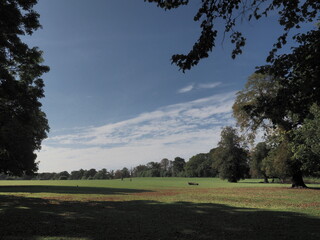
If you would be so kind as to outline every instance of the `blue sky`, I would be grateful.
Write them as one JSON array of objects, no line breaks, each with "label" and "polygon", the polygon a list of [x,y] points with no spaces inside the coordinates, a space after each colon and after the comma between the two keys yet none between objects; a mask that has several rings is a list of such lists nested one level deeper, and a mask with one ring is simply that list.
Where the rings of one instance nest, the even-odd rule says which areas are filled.
[{"label": "blue sky", "polygon": [[[53,0],[40,0],[35,8],[41,16],[40,20],[43,28],[25,40],[30,46],[37,46],[44,51],[45,64],[50,65],[51,71],[43,76],[46,85],[45,90],[46,97],[42,100],[43,108],[47,115],[51,129],[48,139],[43,142],[42,150],[38,154],[39,172],[97,168],[117,169],[160,160],[165,157],[171,159],[178,156],[188,159],[195,154],[208,151],[218,144],[221,127],[234,124],[231,109],[236,92],[242,89],[247,78],[258,65],[263,65],[268,52],[279,34],[281,29],[274,24],[275,20],[271,17],[258,23],[243,23],[240,28],[247,37],[247,45],[244,49],[244,53],[235,60],[230,57],[232,49],[227,38],[224,43],[219,38],[215,48],[208,59],[203,60],[199,65],[190,71],[183,73],[170,63],[171,54],[185,53],[190,49],[200,33],[199,24],[192,20],[201,1],[194,1],[188,6],[173,11],[163,11],[154,4],[146,3],[142,0]],[[218,30],[224,27],[218,23]]]}]

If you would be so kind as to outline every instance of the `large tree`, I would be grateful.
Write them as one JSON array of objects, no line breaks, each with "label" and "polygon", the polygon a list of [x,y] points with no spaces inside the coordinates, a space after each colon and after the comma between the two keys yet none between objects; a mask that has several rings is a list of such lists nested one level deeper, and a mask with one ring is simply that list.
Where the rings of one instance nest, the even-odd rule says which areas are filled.
[{"label": "large tree", "polygon": [[[266,66],[261,69],[264,71],[268,71],[269,75],[255,74],[250,77],[244,89],[238,93],[233,108],[234,115],[240,127],[253,137],[260,126],[270,135],[270,132],[276,135],[276,140],[273,148],[270,153],[272,158],[267,159],[266,165],[269,172],[273,172],[283,177],[287,176],[291,177],[293,187],[305,187],[303,180],[303,175],[308,175],[320,168],[320,162],[316,161],[312,164],[301,155],[296,153],[302,148],[297,145],[306,145],[308,140],[300,133],[307,123],[311,113],[310,110],[311,106],[319,104],[320,99],[319,92],[319,64],[314,60],[319,59],[319,46],[311,44],[305,45],[302,48],[310,48],[309,54],[305,55],[305,61],[301,62],[291,54],[282,57],[283,61],[277,61],[273,66]],[[276,72],[275,68],[284,69]],[[311,50],[311,46],[315,50],[315,54]],[[311,59],[312,63],[306,63]],[[299,52],[299,48],[294,50]],[[305,151],[311,148],[305,148]]]},{"label": "large tree", "polygon": [[186,163],[184,159],[180,157],[175,157],[174,161],[172,163],[172,171],[173,171],[172,175],[175,177],[179,176],[183,173],[185,165],[186,165]]},{"label": "large tree", "polygon": [[163,177],[168,177],[172,175],[172,172],[170,168],[171,168],[171,161],[166,158],[163,158],[160,162],[161,171],[160,172],[160,176]]},{"label": "large tree", "polygon": [[250,173],[252,177],[263,177],[265,183],[268,183],[268,177],[265,170],[263,166],[263,160],[267,157],[270,150],[266,142],[259,142],[255,147],[251,153],[250,164]]},{"label": "large tree", "polygon": [[46,66],[42,65],[42,52],[36,47],[31,48],[21,40],[21,36],[30,35],[42,26],[38,22],[39,14],[32,9],[38,0],[2,0],[0,3],[0,171],[9,174],[21,175],[23,173],[31,174],[37,170],[36,156],[35,151],[40,149],[42,140],[47,137],[47,133],[49,129],[48,123],[45,114],[41,109],[41,104],[39,100],[44,96],[44,84],[41,75],[50,69]]},{"label": "large tree", "polygon": [[310,109],[310,113],[308,117],[304,121],[302,125],[291,133],[292,135],[292,141],[290,145],[293,154],[292,158],[294,162],[299,162],[302,172],[306,175],[320,177],[320,115],[320,108],[317,104],[313,104]]},{"label": "large tree", "polygon": [[[273,128],[279,128],[284,144],[290,144],[297,141],[292,133],[302,126],[310,114],[311,105],[320,105],[320,32],[318,28],[305,34],[300,34],[296,36],[297,41],[299,45],[292,49],[292,53],[276,56],[270,65],[259,67],[258,70],[261,74],[255,74],[254,81],[249,80],[244,90],[239,92],[235,103],[233,107],[235,117],[242,128],[252,130],[253,133],[260,127],[267,123]],[[303,174],[307,173],[304,167],[303,160],[296,157],[291,157],[288,163],[290,173],[293,187],[305,187],[303,180]],[[289,147],[287,151],[293,151]],[[309,168],[312,171],[316,168]]]},{"label": "large tree", "polygon": [[241,179],[244,179],[247,174],[249,169],[247,159],[248,161],[248,154],[244,147],[241,143],[241,139],[238,135],[236,129],[228,126],[223,128],[221,132],[221,139],[216,149],[213,154],[214,161],[213,166],[219,173],[219,178],[226,179],[230,182],[236,182]]},{"label": "large tree", "polygon": [[291,177],[290,164],[289,164],[292,156],[292,152],[288,140],[284,135],[280,134],[276,131],[272,132],[274,133],[269,133],[267,140],[267,145],[269,149],[267,156],[262,160],[261,165],[261,170],[267,175],[273,178],[277,177],[283,182],[289,177]]},{"label": "large tree", "polygon": [[[202,31],[198,39],[193,46],[189,53],[185,54],[176,54],[172,56],[172,63],[176,64],[183,71],[188,70],[199,63],[200,60],[208,57],[215,45],[217,37],[220,33],[218,31],[216,22],[224,22],[224,30],[222,34],[224,36],[228,35],[232,44],[234,44],[234,48],[232,52],[232,59],[242,52],[242,48],[245,46],[246,40],[241,31],[237,30],[238,25],[245,20],[250,21],[258,20],[269,15],[273,15],[278,16],[278,24],[283,27],[283,32],[278,38],[271,50],[267,61],[273,62],[277,50],[287,43],[287,38],[291,29],[300,29],[300,32],[304,32],[300,28],[302,24],[314,21],[317,17],[320,7],[319,1],[313,0],[307,0],[303,1],[295,0],[201,0],[199,9],[195,15],[194,21],[201,22],[200,26]],[[156,3],[158,7],[168,10],[189,4],[189,0],[144,0]]]}]

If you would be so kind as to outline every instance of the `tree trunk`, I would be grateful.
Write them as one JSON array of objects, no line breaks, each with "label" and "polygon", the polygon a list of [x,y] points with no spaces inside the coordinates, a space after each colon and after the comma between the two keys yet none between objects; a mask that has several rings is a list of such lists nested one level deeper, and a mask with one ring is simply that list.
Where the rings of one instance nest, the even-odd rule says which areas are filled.
[{"label": "tree trunk", "polygon": [[307,188],[307,187],[304,182],[303,180],[301,171],[297,171],[299,172],[295,172],[292,177],[291,182],[292,180],[292,188]]},{"label": "tree trunk", "polygon": [[269,183],[268,178],[267,176],[264,176],[264,183]]},{"label": "tree trunk", "polygon": [[231,176],[232,177],[228,178],[228,182],[235,183],[239,182],[238,181],[236,178]]}]

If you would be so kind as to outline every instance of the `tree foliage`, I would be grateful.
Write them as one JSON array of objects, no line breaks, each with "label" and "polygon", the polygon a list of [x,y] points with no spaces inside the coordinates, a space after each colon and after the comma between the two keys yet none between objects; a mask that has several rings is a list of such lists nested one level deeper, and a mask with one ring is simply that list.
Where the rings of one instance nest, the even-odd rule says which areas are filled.
[{"label": "tree foliage", "polygon": [[241,139],[238,135],[236,129],[230,127],[226,127],[222,129],[220,142],[218,143],[218,147],[214,153],[213,156],[215,160],[213,166],[219,173],[220,178],[226,179],[230,182],[236,182],[241,179],[244,179],[248,172],[248,162],[247,164],[248,156],[247,152],[241,145]]},{"label": "tree foliage", "polygon": [[[294,187],[305,187],[302,177],[304,175],[313,175],[320,166],[320,161],[314,161],[311,164],[311,158],[306,159],[306,151],[312,150],[307,147],[308,139],[301,131],[307,127],[311,120],[309,119],[310,115],[316,116],[316,111],[313,115],[310,110],[311,106],[319,104],[320,98],[318,88],[319,90],[319,64],[306,63],[305,68],[308,72],[301,68],[305,63],[301,62],[294,58],[287,67],[287,69],[276,71],[277,66],[280,62],[275,65],[262,67],[262,70],[267,70],[275,75],[253,74],[249,79],[244,90],[240,91],[233,106],[233,112],[238,124],[241,128],[254,136],[259,127],[264,127],[268,136],[273,138],[273,146],[265,163],[266,173],[283,179],[290,176]],[[306,61],[310,58],[315,60],[318,50],[315,46],[316,53],[309,52]],[[292,54],[288,54],[285,59],[290,58]],[[310,156],[315,156],[309,151]],[[285,67],[282,64],[279,68]]]},{"label": "tree foliage", "polygon": [[[259,72],[273,77],[273,81],[277,86],[276,94],[272,97],[264,109],[260,108],[255,114],[257,116],[264,116],[272,120],[274,124],[275,124],[286,130],[290,130],[302,124],[304,120],[309,114],[310,107],[314,104],[320,104],[320,48],[320,32],[318,28],[305,34],[301,34],[296,36],[299,46],[295,47],[290,54],[285,54],[275,57],[274,61],[269,65],[258,67]],[[274,115],[266,115],[272,108],[277,109]]]},{"label": "tree foliage", "polygon": [[174,161],[172,163],[172,173],[173,173],[172,175],[176,177],[181,175],[184,171],[184,170],[186,163],[184,159],[180,157],[175,157]]},{"label": "tree foliage", "polygon": [[39,14],[34,11],[33,7],[37,2],[37,0],[1,0],[0,5],[0,113],[0,171],[9,174],[20,175],[25,172],[29,174],[37,171],[36,154],[33,152],[40,149],[42,140],[47,137],[47,133],[49,129],[48,123],[45,115],[41,108],[40,98],[44,97],[44,84],[41,75],[50,69],[46,66],[41,65],[42,61],[42,52],[36,47],[31,48],[26,44],[22,42],[20,37],[24,35],[30,35],[36,30],[41,27],[38,20]]},{"label": "tree foliage", "polygon": [[267,183],[268,181],[268,177],[265,170],[263,166],[263,162],[266,157],[267,157],[270,150],[266,143],[264,142],[259,142],[255,147],[252,152],[250,160],[250,173],[252,177],[262,177],[264,178],[264,182]]},{"label": "tree foliage", "polygon": [[[194,21],[200,22],[201,32],[200,36],[193,46],[189,53],[185,54],[176,54],[172,56],[172,63],[176,64],[182,71],[188,70],[199,63],[200,59],[207,58],[214,47],[219,33],[216,26],[216,22],[220,21],[224,21],[224,27],[223,36],[228,35],[232,44],[234,44],[234,48],[232,52],[232,59],[243,52],[242,50],[245,45],[246,40],[241,31],[237,30],[237,26],[245,20],[250,21],[258,20],[263,17],[273,14],[277,14],[279,25],[283,28],[283,32],[273,46],[267,59],[268,62],[273,62],[277,50],[287,43],[288,35],[291,29],[297,29],[301,28],[301,24],[314,21],[320,8],[320,2],[312,0],[301,1],[297,0],[201,0],[200,7],[194,17]],[[168,10],[189,4],[189,0],[144,0],[156,3],[158,7]]]},{"label": "tree foliage", "polygon": [[285,179],[291,176],[290,172],[290,168],[289,166],[292,155],[288,140],[285,136],[278,133],[268,135],[268,141],[267,139],[269,150],[268,154],[262,161],[261,166],[266,175],[275,178],[279,178],[284,183]]},{"label": "tree foliage", "polygon": [[160,162],[161,170],[164,171],[168,171],[170,166],[170,162],[167,158],[163,158]]},{"label": "tree foliage", "polygon": [[133,170],[133,176],[136,177],[147,177],[146,174],[149,169],[148,168],[146,165],[140,165],[136,166]]},{"label": "tree foliage", "polygon": [[212,177],[216,176],[216,172],[214,168],[213,170],[212,164],[213,166],[213,161],[212,154],[206,153],[200,153],[193,156],[192,156],[186,164],[185,167],[185,175],[188,177]]},{"label": "tree foliage", "polygon": [[272,119],[277,119],[279,115],[277,108],[270,108],[269,106],[273,100],[276,96],[279,88],[278,84],[272,76],[256,73],[254,73],[249,77],[244,89],[238,92],[235,101],[233,105],[233,115],[237,121],[238,126],[240,127],[242,131],[246,131],[247,135],[251,141],[254,139],[257,130],[262,127],[266,130],[270,127],[270,120],[272,124]]},{"label": "tree foliage", "polygon": [[[171,176],[168,173],[170,162],[168,159],[162,159],[160,163],[157,163],[159,162],[150,162],[145,165],[139,165],[133,169],[133,176],[136,177],[158,177]],[[161,164],[162,163],[164,163],[165,161],[165,166]]]},{"label": "tree foliage", "polygon": [[107,170],[107,169],[104,168],[100,170],[95,174],[94,179],[100,179],[98,180],[109,179],[110,177],[110,176]]},{"label": "tree foliage", "polygon": [[320,115],[320,107],[315,103],[310,109],[310,115],[304,121],[301,127],[296,130],[292,132],[293,136],[293,140],[291,144],[291,148],[293,153],[293,160],[301,162],[301,168],[304,174],[306,175],[318,177],[320,176]]},{"label": "tree foliage", "polygon": [[254,74],[249,78],[244,90],[239,92],[233,108],[235,116],[239,125],[243,128],[254,130],[261,126],[264,120],[270,121],[273,126],[277,126],[284,130],[289,131],[295,128],[303,123],[304,119],[308,116],[310,107],[314,104],[320,104],[320,31],[317,29],[304,34],[300,34],[295,37],[299,45],[293,49],[291,54],[285,54],[275,57],[272,64],[259,67],[257,71],[261,74]]}]

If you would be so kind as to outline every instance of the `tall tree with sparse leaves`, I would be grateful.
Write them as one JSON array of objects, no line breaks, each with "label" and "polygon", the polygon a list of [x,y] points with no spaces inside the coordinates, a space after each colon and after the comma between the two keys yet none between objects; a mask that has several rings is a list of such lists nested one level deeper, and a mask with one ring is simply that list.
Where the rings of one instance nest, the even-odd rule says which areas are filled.
[{"label": "tall tree with sparse leaves", "polygon": [[39,15],[33,8],[38,0],[1,0],[0,3],[0,172],[17,175],[33,173],[38,170],[35,151],[40,149],[42,140],[46,138],[49,130],[48,122],[45,114],[41,109],[41,104],[39,100],[44,97],[44,83],[40,76],[50,69],[46,66],[42,65],[42,52],[36,47],[31,48],[21,40],[21,36],[32,35],[34,31],[40,28]]}]

